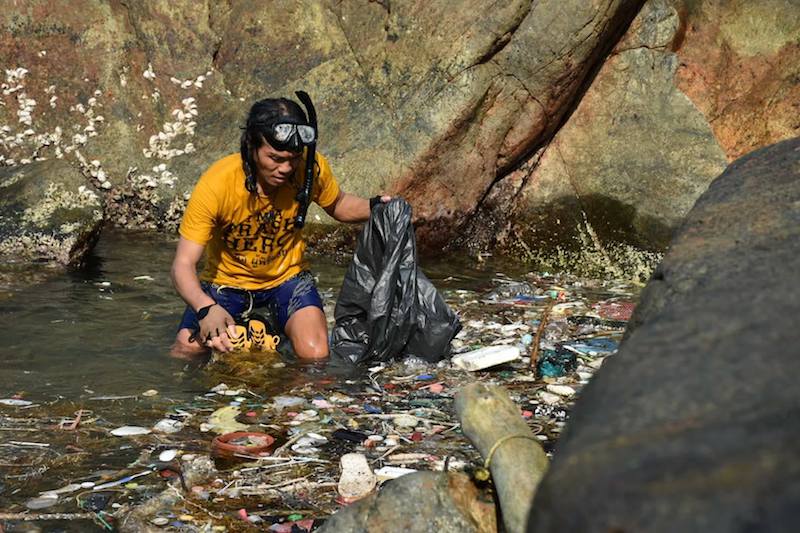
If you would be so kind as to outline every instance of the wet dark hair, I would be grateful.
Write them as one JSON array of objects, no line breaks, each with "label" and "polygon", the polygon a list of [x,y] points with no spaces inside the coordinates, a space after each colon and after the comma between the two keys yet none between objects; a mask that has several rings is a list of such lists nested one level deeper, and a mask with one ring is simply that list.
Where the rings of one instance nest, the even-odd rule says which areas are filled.
[{"label": "wet dark hair", "polygon": [[[308,124],[305,113],[298,103],[286,98],[267,98],[255,102],[252,106],[247,117],[245,125],[242,129],[240,148],[243,168],[246,178],[245,185],[248,191],[252,193],[257,191],[257,181],[255,173],[256,167],[253,153],[268,142],[270,128],[280,119],[287,119],[293,123]],[[274,147],[280,149],[283,147]]]}]

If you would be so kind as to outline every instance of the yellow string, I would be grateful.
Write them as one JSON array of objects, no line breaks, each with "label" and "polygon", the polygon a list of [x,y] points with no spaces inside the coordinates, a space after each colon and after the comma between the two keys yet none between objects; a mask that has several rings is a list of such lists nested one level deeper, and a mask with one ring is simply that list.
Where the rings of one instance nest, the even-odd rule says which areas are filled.
[{"label": "yellow string", "polygon": [[501,438],[497,441],[494,444],[490,449],[489,453],[488,453],[484,463],[484,468],[488,470],[490,467],[491,460],[495,452],[500,445],[509,440],[515,438],[522,438],[534,441],[538,443],[538,441],[535,437],[531,435],[515,434],[511,434]]}]

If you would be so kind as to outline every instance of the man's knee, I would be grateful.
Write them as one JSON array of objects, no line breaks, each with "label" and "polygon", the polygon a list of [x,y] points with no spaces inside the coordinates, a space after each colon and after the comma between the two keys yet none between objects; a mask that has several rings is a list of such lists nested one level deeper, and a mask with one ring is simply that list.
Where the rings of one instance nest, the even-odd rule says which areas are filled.
[{"label": "man's knee", "polygon": [[329,355],[329,349],[327,339],[317,339],[303,338],[293,343],[293,347],[295,352],[300,359],[313,360],[326,359]]},{"label": "man's knee", "polygon": [[294,351],[300,359],[315,360],[327,358],[329,354],[326,320],[322,309],[314,306],[307,306],[295,312],[286,324],[285,330],[291,340]]}]

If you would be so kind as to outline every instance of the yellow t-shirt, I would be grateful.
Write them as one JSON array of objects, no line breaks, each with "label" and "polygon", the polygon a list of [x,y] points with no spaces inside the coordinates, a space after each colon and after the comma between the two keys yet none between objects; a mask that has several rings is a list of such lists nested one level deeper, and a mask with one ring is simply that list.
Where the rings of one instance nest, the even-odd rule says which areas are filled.
[{"label": "yellow t-shirt", "polygon": [[[214,163],[201,177],[194,189],[178,231],[182,237],[206,247],[206,266],[199,278],[203,281],[251,290],[274,288],[306,268],[303,258],[306,244],[301,232],[294,229],[294,221],[299,208],[296,195],[302,186],[305,175],[305,157],[289,181],[265,197],[247,192],[240,154],[232,154]],[[339,187],[327,161],[321,154],[316,153],[316,162],[320,169],[312,188],[312,200],[324,208],[333,204],[339,196]]]}]

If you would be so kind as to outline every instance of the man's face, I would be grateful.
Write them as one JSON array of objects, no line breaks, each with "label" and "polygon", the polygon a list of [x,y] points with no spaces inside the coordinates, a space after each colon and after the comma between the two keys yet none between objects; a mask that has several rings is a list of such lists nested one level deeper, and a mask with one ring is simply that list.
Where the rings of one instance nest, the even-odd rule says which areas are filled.
[{"label": "man's face", "polygon": [[298,153],[287,151],[280,151],[273,148],[266,140],[263,145],[256,150],[255,160],[258,174],[266,183],[270,187],[278,187],[286,183],[294,173],[302,158],[302,153]]}]

